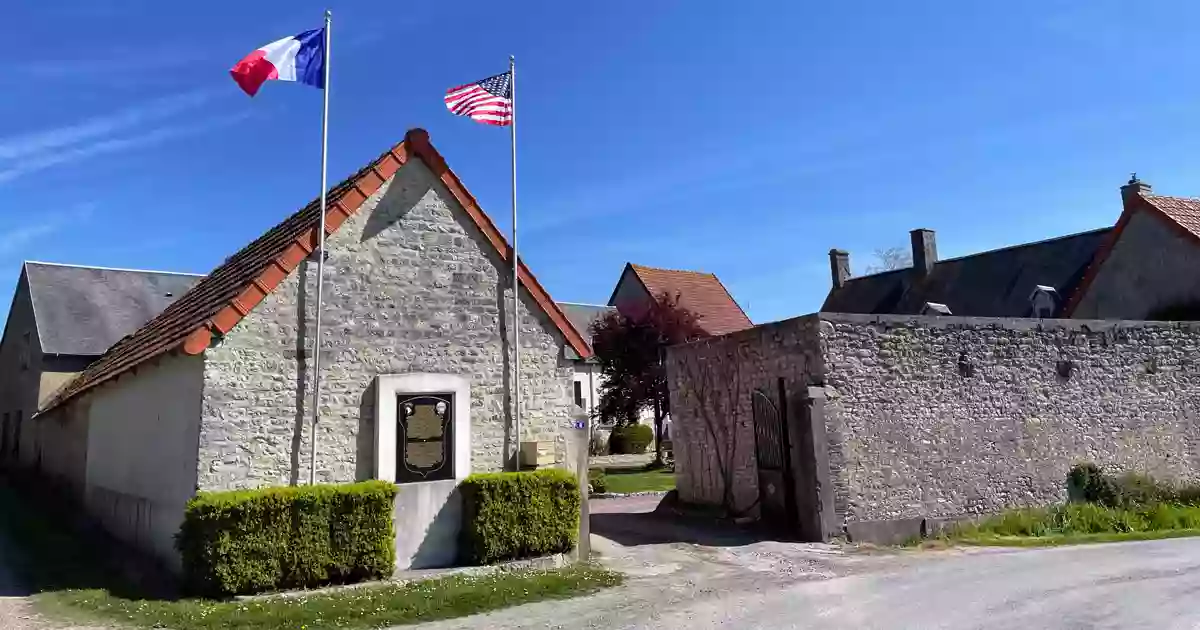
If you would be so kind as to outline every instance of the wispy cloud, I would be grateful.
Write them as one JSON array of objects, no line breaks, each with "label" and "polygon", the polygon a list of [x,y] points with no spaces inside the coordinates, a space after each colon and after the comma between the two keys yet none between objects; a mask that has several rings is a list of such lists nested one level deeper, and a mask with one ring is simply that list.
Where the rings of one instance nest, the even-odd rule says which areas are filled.
[{"label": "wispy cloud", "polygon": [[95,209],[94,204],[84,202],[66,211],[39,216],[34,221],[5,230],[0,236],[0,255],[9,254],[19,250],[29,243],[70,226],[85,221],[90,218]]},{"label": "wispy cloud", "polygon": [[158,99],[109,114],[97,116],[65,125],[24,134],[0,138],[0,161],[17,160],[37,155],[50,150],[118,133],[124,130],[153,123],[202,106],[213,98],[214,91],[191,91]]},{"label": "wispy cloud", "polygon": [[151,146],[176,138],[194,135],[236,123],[249,117],[248,112],[228,116],[208,118],[200,123],[162,126],[146,132],[120,137],[110,137],[54,151],[35,154],[18,163],[0,167],[0,184],[40,171],[56,166],[98,156],[125,152],[134,149]]},{"label": "wispy cloud", "polygon": [[116,111],[33,132],[0,138],[0,184],[56,166],[103,155],[112,155],[159,144],[169,140],[193,135],[236,123],[248,117],[249,113],[198,118],[195,112],[211,105],[217,93],[211,90],[194,90],[152,100]]},{"label": "wispy cloud", "polygon": [[27,77],[41,79],[65,79],[106,77],[116,74],[143,74],[186,66],[205,59],[204,55],[184,53],[180,54],[177,49],[167,54],[148,54],[144,51],[127,54],[119,54],[105,58],[40,60],[15,64],[9,67],[13,72]]}]

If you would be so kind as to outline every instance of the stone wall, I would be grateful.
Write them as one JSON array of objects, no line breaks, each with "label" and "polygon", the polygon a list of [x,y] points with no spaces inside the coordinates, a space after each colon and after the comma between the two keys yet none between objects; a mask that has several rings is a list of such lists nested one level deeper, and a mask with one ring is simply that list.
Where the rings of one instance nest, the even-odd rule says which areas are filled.
[{"label": "stone wall", "polygon": [[1200,276],[1194,272],[1200,265],[1200,248],[1192,238],[1181,235],[1177,227],[1168,224],[1168,220],[1144,210],[1132,215],[1127,225],[1072,314],[1076,318],[1127,319],[1146,319],[1157,309],[1200,300]]},{"label": "stone wall", "polygon": [[37,411],[39,379],[42,367],[42,356],[28,283],[22,270],[0,345],[0,464],[14,462],[18,457],[24,462],[36,461],[34,423],[28,419]]},{"label": "stone wall", "polygon": [[1065,475],[1072,464],[1087,459],[1114,471],[1141,471],[1168,478],[1200,480],[1200,435],[1196,419],[1200,408],[1200,325],[1064,320],[1007,320],[822,314],[821,338],[826,362],[827,423],[838,513],[848,520],[873,520],[995,512],[1010,507],[1048,504],[1066,499]]},{"label": "stone wall", "polygon": [[[506,340],[511,321],[510,267],[500,259],[462,208],[422,162],[414,157],[392,177],[328,241],[323,323],[321,421],[318,426],[317,477],[322,482],[342,482],[372,477],[375,405],[371,382],[377,375],[422,372],[461,374],[471,379],[472,464],[475,471],[501,470],[509,428],[506,391],[511,353]],[[202,490],[284,484],[308,478],[313,364],[307,354],[314,332],[316,264],[303,264],[216,346],[207,351],[198,479]],[[564,358],[562,336],[526,292],[521,295],[522,440],[557,441],[571,410],[572,364]]]},{"label": "stone wall", "polygon": [[673,443],[676,462],[677,487],[682,501],[723,506],[739,511],[753,505],[759,496],[750,395],[755,388],[774,393],[779,376],[785,378],[790,385],[809,383],[822,372],[816,316],[808,316],[753,328],[668,349],[667,358],[668,381],[670,385]]},{"label": "stone wall", "polygon": [[1171,479],[1200,479],[1200,324],[852,315],[821,313],[670,349],[668,354],[680,494],[685,501],[722,503],[717,444],[707,425],[695,392],[710,386],[739,401],[734,412],[710,413],[721,427],[739,426],[739,452],[735,459],[732,494],[740,506],[758,497],[748,392],[782,376],[791,391],[811,383],[823,387],[826,401],[816,416],[824,419],[828,474],[840,523],[991,513],[1010,507],[1046,504],[1065,500],[1065,475],[1072,464],[1089,459],[1113,471],[1140,471]]}]

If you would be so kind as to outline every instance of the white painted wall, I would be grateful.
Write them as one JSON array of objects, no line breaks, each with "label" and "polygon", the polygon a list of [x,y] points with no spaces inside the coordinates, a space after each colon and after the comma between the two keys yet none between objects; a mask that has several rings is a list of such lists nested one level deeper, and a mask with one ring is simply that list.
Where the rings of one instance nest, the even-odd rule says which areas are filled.
[{"label": "white painted wall", "polygon": [[[578,383],[583,398],[581,408],[591,416],[599,402],[601,377],[598,364],[576,361],[574,368],[573,383]],[[575,385],[573,384],[571,394],[572,401],[576,401],[575,392]]]},{"label": "white painted wall", "polygon": [[172,542],[181,522],[186,502],[195,494],[197,474],[197,448],[202,399],[204,356],[169,355],[141,366],[135,372],[100,387],[86,397],[89,405],[85,495],[89,511],[114,535],[152,553],[176,570],[180,563]]},{"label": "white painted wall", "polygon": [[[583,399],[583,408],[589,415],[593,414],[600,401],[600,391],[603,378],[598,364],[590,364],[583,361],[575,361],[571,399],[575,401],[574,383],[579,383]],[[640,413],[639,422],[653,426],[654,413],[652,409],[646,409]]]}]

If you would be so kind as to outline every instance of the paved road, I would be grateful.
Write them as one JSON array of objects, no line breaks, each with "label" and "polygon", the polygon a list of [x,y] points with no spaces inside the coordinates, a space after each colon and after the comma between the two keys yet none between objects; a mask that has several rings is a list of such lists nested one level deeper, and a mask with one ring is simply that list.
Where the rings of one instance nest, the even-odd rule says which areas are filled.
[{"label": "paved road", "polygon": [[[617,540],[592,537],[606,562],[632,576],[627,585],[598,595],[564,602],[542,603],[429,626],[433,628],[596,628],[700,630],[710,628],[898,629],[1155,628],[1200,628],[1200,538],[1028,550],[981,549],[873,554],[844,553],[833,546],[741,541],[684,531],[664,534],[653,514],[637,514],[645,505],[600,507],[601,526],[593,528]],[[639,540],[632,533],[641,530],[646,538]],[[666,542],[674,536],[687,542]]]}]

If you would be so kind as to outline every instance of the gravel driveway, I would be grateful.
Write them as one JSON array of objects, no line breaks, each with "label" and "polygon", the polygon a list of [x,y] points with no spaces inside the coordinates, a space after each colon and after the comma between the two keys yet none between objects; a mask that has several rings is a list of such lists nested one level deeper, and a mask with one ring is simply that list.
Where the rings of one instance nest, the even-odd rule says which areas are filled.
[{"label": "gravel driveway", "polygon": [[986,548],[878,553],[845,552],[834,546],[739,540],[737,533],[704,531],[646,513],[647,499],[593,501],[593,542],[606,563],[631,575],[625,586],[585,598],[533,604],[470,618],[419,626],[425,630],[459,628],[513,629],[517,628],[702,630],[710,628],[907,629],[1001,630],[1033,628],[1200,628],[1200,538],[1023,550]]}]

